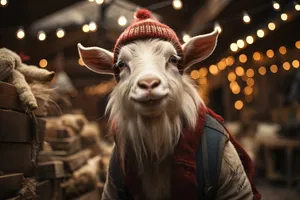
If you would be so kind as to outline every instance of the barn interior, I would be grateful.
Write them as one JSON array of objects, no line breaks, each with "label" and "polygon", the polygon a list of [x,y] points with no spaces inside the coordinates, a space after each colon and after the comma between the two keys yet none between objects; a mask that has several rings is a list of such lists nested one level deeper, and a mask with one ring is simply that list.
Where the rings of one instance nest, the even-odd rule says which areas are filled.
[{"label": "barn interior", "polygon": [[37,100],[38,109],[31,111],[22,105],[17,88],[5,75],[7,71],[3,55],[0,56],[0,199],[100,199],[106,179],[107,168],[113,145],[113,137],[109,134],[107,117],[105,110],[110,94],[117,84],[114,76],[95,73],[87,69],[78,54],[77,46],[78,42],[87,47],[96,46],[112,51],[119,36],[135,20],[134,15],[139,8],[145,8],[151,11],[154,17],[174,30],[182,44],[189,41],[192,37],[218,30],[219,34],[217,45],[213,53],[205,60],[194,65],[185,72],[192,80],[206,105],[224,118],[226,127],[251,157],[255,170],[254,182],[265,200],[300,200],[300,63],[300,0],[164,0],[62,0],[45,1],[35,0],[0,0],[0,48],[6,48],[16,53],[24,64],[55,72],[55,76],[47,83],[47,87],[30,82],[31,89]]}]

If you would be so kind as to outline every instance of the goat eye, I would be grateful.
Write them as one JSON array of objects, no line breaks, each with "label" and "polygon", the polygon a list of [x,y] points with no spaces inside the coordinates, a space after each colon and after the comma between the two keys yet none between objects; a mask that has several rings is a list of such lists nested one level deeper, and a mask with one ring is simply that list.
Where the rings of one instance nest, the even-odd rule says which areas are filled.
[{"label": "goat eye", "polygon": [[179,60],[179,57],[172,55],[169,59],[169,63],[174,64],[172,65],[177,65]]},{"label": "goat eye", "polygon": [[127,68],[127,65],[125,61],[121,60],[120,60],[116,63],[116,66],[119,70],[123,70],[126,66]]}]

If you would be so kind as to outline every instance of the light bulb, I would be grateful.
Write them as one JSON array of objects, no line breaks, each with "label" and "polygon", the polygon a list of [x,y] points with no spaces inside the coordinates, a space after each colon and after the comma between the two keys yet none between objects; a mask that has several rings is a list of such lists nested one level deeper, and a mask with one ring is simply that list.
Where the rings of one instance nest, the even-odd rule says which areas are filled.
[{"label": "light bulb", "polygon": [[46,59],[41,59],[39,63],[40,67],[45,68],[46,67],[48,63]]},{"label": "light bulb", "polygon": [[288,19],[288,15],[286,13],[282,13],[281,15],[281,19],[284,21],[286,21]]},{"label": "light bulb", "polygon": [[280,8],[280,4],[276,2],[273,2],[273,7],[275,10],[279,10]]},{"label": "light bulb", "polygon": [[57,29],[56,34],[58,38],[63,38],[65,34],[65,32],[62,28],[58,28],[60,29]]},{"label": "light bulb", "polygon": [[253,44],[254,40],[255,39],[251,36],[247,36],[246,38],[246,42],[249,44]]},{"label": "light bulb", "polygon": [[191,38],[188,34],[184,34],[183,36],[183,40],[185,43],[189,41]]},{"label": "light bulb", "polygon": [[183,4],[181,0],[173,0],[172,5],[175,10],[180,10],[183,6]]},{"label": "light bulb", "polygon": [[275,23],[271,22],[267,24],[269,25],[268,26],[269,30],[273,31],[273,29],[274,31],[276,27]]},{"label": "light bulb", "polygon": [[104,0],[96,0],[96,3],[100,5],[104,3]]},{"label": "light bulb", "polygon": [[238,47],[236,43],[231,43],[230,47],[231,51],[236,52],[238,49]]},{"label": "light bulb", "polygon": [[39,31],[38,34],[38,38],[40,41],[44,41],[46,38],[46,33],[43,31]]},{"label": "light bulb", "polygon": [[243,18],[244,23],[248,23],[246,24],[250,23],[251,19],[249,15],[245,12],[244,11]]},{"label": "light bulb", "polygon": [[83,32],[87,33],[88,32],[90,31],[89,26],[88,24],[84,24],[82,27]]},{"label": "light bulb", "polygon": [[1,0],[0,3],[1,6],[3,7],[7,6],[8,2],[7,0]]},{"label": "light bulb", "polygon": [[17,32],[17,34],[16,34],[18,39],[23,39],[25,37],[25,33],[23,29],[19,29]]},{"label": "light bulb", "polygon": [[89,23],[89,30],[93,32],[97,30],[97,24],[93,21]]},{"label": "light bulb", "polygon": [[262,29],[258,29],[260,30],[257,30],[257,35],[259,38],[263,38],[265,34],[263,30]]},{"label": "light bulb", "polygon": [[122,17],[121,15],[118,19],[118,24],[121,26],[125,26],[127,23],[127,18],[126,17],[122,15]]}]

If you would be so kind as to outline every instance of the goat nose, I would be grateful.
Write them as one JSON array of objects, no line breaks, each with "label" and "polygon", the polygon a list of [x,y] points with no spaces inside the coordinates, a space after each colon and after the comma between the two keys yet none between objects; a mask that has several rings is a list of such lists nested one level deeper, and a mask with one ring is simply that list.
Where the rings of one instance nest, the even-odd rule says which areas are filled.
[{"label": "goat nose", "polygon": [[150,90],[155,88],[159,86],[160,84],[160,80],[158,78],[152,77],[146,77],[138,81],[138,87],[142,88],[140,89],[145,89]]}]

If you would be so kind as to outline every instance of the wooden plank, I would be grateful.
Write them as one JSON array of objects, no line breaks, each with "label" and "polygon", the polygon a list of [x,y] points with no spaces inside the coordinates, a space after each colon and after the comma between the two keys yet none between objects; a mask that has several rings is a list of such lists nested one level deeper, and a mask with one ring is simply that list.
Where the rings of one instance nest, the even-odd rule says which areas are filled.
[{"label": "wooden plank", "polygon": [[20,111],[24,111],[24,109],[18,96],[18,94],[16,88],[11,84],[1,81],[0,82],[0,108],[16,110]]},{"label": "wooden plank", "polygon": [[23,173],[25,177],[26,176],[31,176],[33,175],[34,167],[32,161],[31,163],[32,145],[29,143],[18,143],[4,142],[0,142],[0,171],[2,171],[8,173]]},{"label": "wooden plank", "polygon": [[70,172],[72,172],[76,170],[85,164],[86,164],[88,159],[90,158],[91,152],[90,150],[84,150],[82,151],[81,151],[72,155],[64,157],[60,156],[53,156],[53,159],[56,160],[63,161],[67,170]]},{"label": "wooden plank", "polygon": [[0,175],[0,181],[1,185],[0,190],[0,199],[8,198],[16,195],[21,188],[22,181],[24,177],[22,173],[12,173],[14,174],[10,174]]},{"label": "wooden plank", "polygon": [[80,150],[81,148],[81,144],[80,137],[78,136],[72,136],[74,137],[64,139],[60,139],[46,138],[45,139],[51,146],[54,150],[63,151],[65,151],[70,154],[74,153]]},{"label": "wooden plank", "polygon": [[38,164],[36,177],[40,180],[55,179],[63,178],[67,177],[67,175],[64,169],[64,165],[62,161],[51,161],[47,162],[41,163]]},{"label": "wooden plank", "polygon": [[[0,142],[10,142],[29,143],[33,141],[34,135],[33,136],[34,131],[33,127],[32,122],[29,116],[23,113],[10,110],[6,110],[0,109]],[[39,137],[40,141],[40,145],[42,145],[44,137],[45,125],[46,121],[38,118],[37,117],[38,129]]]},{"label": "wooden plank", "polygon": [[38,182],[37,184],[37,188],[38,200],[51,200],[53,199],[54,191],[53,186],[50,180],[45,180],[47,181]]}]

